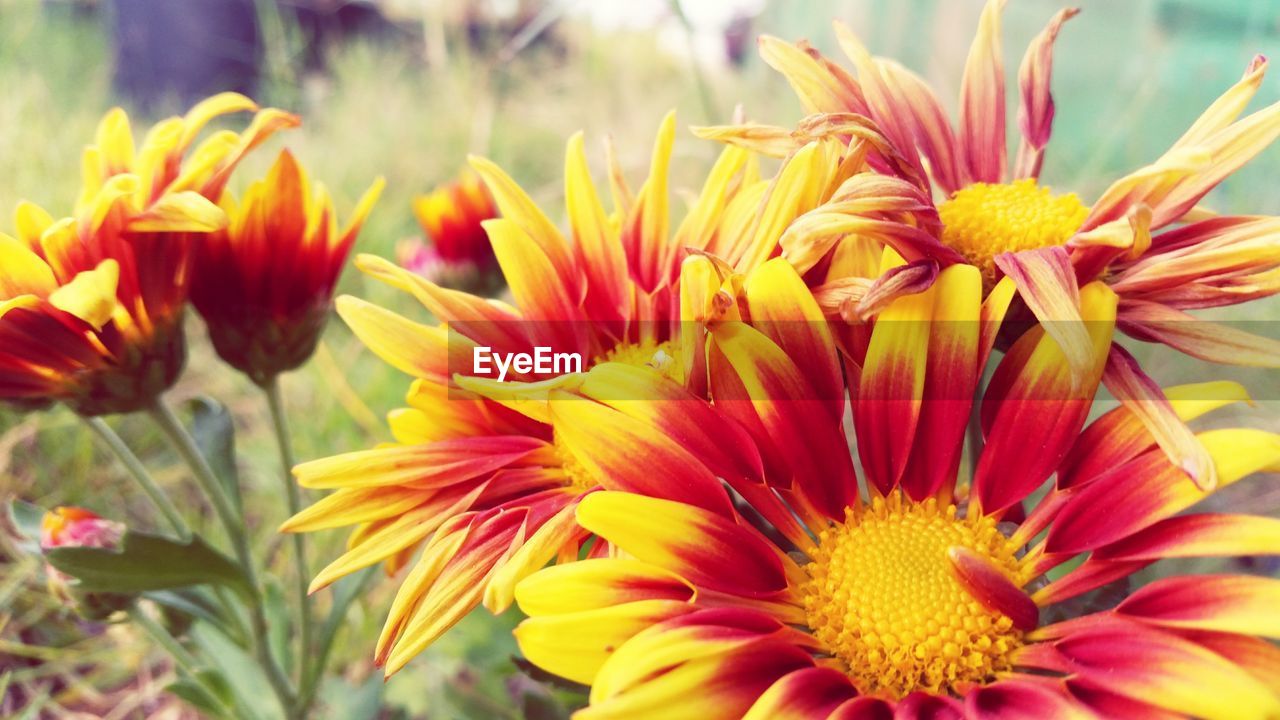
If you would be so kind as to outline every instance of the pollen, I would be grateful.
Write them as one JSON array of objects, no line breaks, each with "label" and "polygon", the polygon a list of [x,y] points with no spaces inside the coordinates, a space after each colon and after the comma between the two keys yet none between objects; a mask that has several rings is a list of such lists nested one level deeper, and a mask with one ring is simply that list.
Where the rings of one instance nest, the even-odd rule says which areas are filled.
[{"label": "pollen", "polygon": [[917,504],[895,493],[856,512],[848,509],[845,521],[822,532],[811,562],[805,566],[809,578],[802,589],[808,626],[826,650],[838,661],[861,691],[902,697],[918,689],[934,693],[955,692],[965,683],[986,681],[1012,667],[1010,656],[1023,640],[1009,617],[982,607],[952,575],[947,550],[959,545],[990,558],[1012,578],[1019,574],[1015,548],[989,517],[961,518],[953,504],[941,508],[933,498]]},{"label": "pollen", "polygon": [[1089,210],[1074,193],[1054,197],[1049,187],[1037,185],[1033,179],[1022,179],[1009,184],[975,183],[956,192],[938,208],[943,225],[942,241],[963,255],[972,264],[980,268],[989,284],[994,281],[996,268],[993,260],[998,254],[1063,245],[1081,227]]},{"label": "pollen", "polygon": [[616,362],[639,367],[648,367],[656,370],[669,379],[679,383],[684,382],[684,371],[676,355],[675,343],[669,340],[660,343],[651,341],[619,344],[599,358],[594,362]]}]

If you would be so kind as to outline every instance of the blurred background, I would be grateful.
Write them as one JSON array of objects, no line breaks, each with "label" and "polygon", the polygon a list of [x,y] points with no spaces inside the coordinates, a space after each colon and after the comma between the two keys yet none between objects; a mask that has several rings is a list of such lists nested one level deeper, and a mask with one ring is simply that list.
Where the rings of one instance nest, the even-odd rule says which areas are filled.
[{"label": "blurred background", "polygon": [[[357,251],[392,256],[397,240],[421,235],[410,210],[411,198],[456,175],[469,152],[490,156],[527,188],[554,219],[562,219],[562,152],[570,134],[585,129],[597,177],[602,177],[604,137],[611,136],[633,187],[644,178],[657,122],[674,107],[681,126],[729,122],[738,104],[752,120],[790,126],[801,114],[786,83],[756,57],[755,37],[762,33],[810,41],[839,61],[830,20],[846,21],[876,53],[896,57],[926,77],[952,109],[982,0],[483,0],[449,2],[425,0],[0,0],[0,229],[9,230],[8,210],[25,197],[61,215],[69,212],[79,186],[79,154],[106,109],[123,104],[138,125],[183,110],[212,91],[235,89],[302,115],[305,127],[285,134],[236,173],[236,188],[263,174],[279,146],[289,146],[334,195],[342,218],[376,176],[385,175],[388,186],[357,244]],[[1243,69],[1254,53],[1280,51],[1280,0],[1078,0],[1084,12],[1065,26],[1057,47],[1054,84],[1058,113],[1042,180],[1090,201],[1117,176],[1155,159]],[[41,587],[39,564],[0,541],[0,675],[12,670],[0,704],[0,717],[191,717],[191,712],[161,692],[173,671],[126,627],[76,622]],[[549,696],[512,664],[511,617],[474,614],[387,685],[371,664],[372,648],[396,582],[378,580],[354,607],[330,665],[337,676],[323,689],[324,717],[539,718],[562,717],[566,697]],[[0,410],[0,492],[44,505],[79,504],[139,527],[154,527],[146,506],[105,451],[64,410],[24,416]],[[334,322],[313,362],[284,380],[301,460],[357,449],[390,439],[381,417],[400,402],[408,380],[363,349],[340,322]],[[268,547],[276,583],[289,572],[275,529],[285,516],[266,413],[248,381],[222,368],[193,327],[192,360],[172,396],[177,401],[209,394],[233,411],[258,548]],[[1209,204],[1223,212],[1280,212],[1280,149],[1272,148],[1210,195]],[[1014,0],[1006,10],[1003,40],[1014,111],[1013,77],[1027,43],[1061,5],[1051,0]],[[175,494],[197,502],[178,463],[144,422],[123,418],[112,422]],[[681,132],[673,167],[675,195],[696,189],[719,148]],[[424,315],[411,299],[349,271],[340,288],[415,317]],[[1257,483],[1220,501],[1268,513],[1280,512],[1280,494]],[[1204,366],[1173,362],[1141,352],[1162,382],[1204,379]],[[1270,300],[1226,316],[1238,320],[1276,320],[1280,304]],[[332,558],[346,538],[337,533],[313,537],[312,559]],[[1253,108],[1280,100],[1280,79],[1266,81]],[[1266,396],[1267,375],[1224,371]],[[1274,428],[1277,406],[1241,411]]]}]

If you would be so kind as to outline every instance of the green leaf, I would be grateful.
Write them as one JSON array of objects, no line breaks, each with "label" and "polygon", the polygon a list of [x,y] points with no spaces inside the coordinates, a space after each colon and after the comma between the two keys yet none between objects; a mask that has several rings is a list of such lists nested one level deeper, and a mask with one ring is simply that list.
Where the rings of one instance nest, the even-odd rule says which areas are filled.
[{"label": "green leaf", "polygon": [[264,607],[268,628],[269,642],[273,655],[280,660],[283,670],[287,676],[292,676],[294,671],[294,656],[292,640],[295,636],[292,633],[289,610],[279,580],[273,576],[267,576],[264,581]]},{"label": "green leaf", "polygon": [[382,710],[385,682],[380,673],[372,673],[360,686],[353,686],[344,679],[334,678],[326,684],[322,692],[322,700],[326,710],[326,716],[346,720],[374,720]]},{"label": "green leaf", "polygon": [[[229,618],[213,597],[210,589],[202,587],[191,587],[148,592],[143,595],[162,607],[167,615],[180,614],[190,620],[203,620],[218,627],[231,635],[239,634],[239,629],[233,618]],[[176,636],[185,634],[185,628],[182,633],[175,632]],[[171,633],[175,629],[170,627]]]},{"label": "green leaf", "polygon": [[201,651],[201,655],[221,674],[230,689],[240,720],[283,720],[285,715],[261,668],[253,658],[217,629],[202,623],[198,623],[191,629],[190,638]]},{"label": "green leaf", "polygon": [[17,529],[26,542],[22,542],[23,550],[39,552],[42,519],[46,511],[37,505],[14,498],[9,507],[8,514],[13,527]]},{"label": "green leaf", "polygon": [[208,396],[200,396],[189,402],[193,414],[192,435],[198,447],[238,509],[242,509],[235,449],[235,435],[233,418],[225,406]]},{"label": "green leaf", "polygon": [[178,679],[166,687],[166,691],[178,697],[209,716],[226,718],[234,720],[235,716],[231,714],[231,708],[234,708],[234,698],[226,679],[216,670],[205,668],[197,671],[195,678],[185,677]]},{"label": "green leaf", "polygon": [[137,532],[126,532],[119,547],[114,549],[78,547],[61,547],[46,551],[46,558],[56,568],[78,580],[77,589],[86,592],[137,593],[215,583],[225,585],[249,599],[253,594],[253,589],[237,565],[196,536],[185,542]]},{"label": "green leaf", "polygon": [[[338,581],[334,584],[333,599],[330,610],[320,632],[319,648],[330,648],[338,631],[343,627],[350,606],[379,571],[378,566],[373,566]],[[325,667],[316,667],[313,661],[311,669],[312,674],[323,674]],[[316,663],[327,658],[315,658]]]}]

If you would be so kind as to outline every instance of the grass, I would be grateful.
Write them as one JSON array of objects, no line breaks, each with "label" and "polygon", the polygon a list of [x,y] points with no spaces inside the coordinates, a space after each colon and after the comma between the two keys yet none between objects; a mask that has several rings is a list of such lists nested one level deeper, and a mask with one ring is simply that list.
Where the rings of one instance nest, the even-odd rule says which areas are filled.
[{"label": "grass", "polygon": [[[409,211],[410,198],[458,172],[469,152],[490,156],[519,180],[555,219],[562,216],[561,166],[564,142],[581,128],[593,149],[610,133],[633,184],[644,177],[655,128],[664,112],[676,107],[681,125],[726,121],[739,101],[752,119],[788,125],[800,112],[783,80],[757,60],[740,70],[708,70],[710,105],[700,95],[687,62],[662,53],[654,34],[600,35],[571,19],[554,30],[559,49],[533,45],[507,64],[469,51],[453,37],[447,66],[428,68],[418,48],[357,41],[336,50],[327,76],[298,79],[276,64],[260,99],[300,112],[306,125],[274,143],[239,172],[239,185],[265,170],[278,146],[287,145],[333,193],[343,213],[378,174],[387,177],[387,190],[364,230],[357,250],[390,256],[397,239],[418,233]],[[1093,198],[1115,176],[1154,159],[1242,69],[1254,48],[1276,42],[1253,25],[1205,24],[1196,32],[1174,9],[1208,6],[1191,0],[1149,0],[1122,5],[1084,0],[1084,13],[1063,30],[1055,70],[1059,115],[1045,170],[1046,182]],[[99,19],[30,0],[0,0],[0,154],[7,162],[0,180],[0,208],[10,208],[22,197],[66,213],[78,187],[78,157],[98,118],[111,104],[109,46]],[[378,582],[352,612],[332,661],[347,685],[331,684],[321,696],[335,709],[370,697],[413,717],[515,717],[509,691],[512,618],[475,613],[384,689],[368,659],[395,583]],[[156,521],[120,469],[65,410],[26,416],[0,410],[0,496],[12,493],[45,506],[79,503],[145,528]],[[298,458],[308,459],[369,446],[388,438],[380,417],[399,404],[407,379],[366,352],[340,322],[333,322],[319,354],[309,365],[283,379]],[[754,28],[791,38],[806,36],[838,58],[826,18],[842,17],[871,40],[873,50],[900,57],[933,82],[946,102],[953,103],[980,1],[890,3],[886,0],[824,0],[796,13],[793,3],[772,2]],[[266,406],[249,382],[218,365],[192,317],[190,368],[170,395],[178,401],[206,394],[226,403],[235,418],[255,548],[267,548],[272,575],[288,578],[287,553],[274,529],[285,516]],[[217,534],[180,465],[141,418],[112,419],[196,524]],[[1280,205],[1280,151],[1272,149],[1214,193],[1211,204],[1230,212],[1275,212]],[[1057,8],[1057,2],[1034,0],[1010,6],[1004,32],[1006,69],[1012,76],[1026,43]],[[673,186],[694,189],[716,149],[686,135],[677,142]],[[344,277],[340,289],[421,319],[423,313],[411,299],[351,272]],[[1280,496],[1236,487],[1223,504],[1276,513]],[[1163,381],[1203,377],[1203,368],[1148,353]],[[34,598],[32,567],[10,560],[0,570]],[[332,558],[344,542],[339,532],[315,537],[311,558]],[[1272,319],[1280,304],[1268,301],[1226,314],[1229,319]],[[1277,426],[1275,406],[1235,414]],[[1247,374],[1247,384],[1262,392],[1275,382],[1263,374]],[[1270,82],[1259,100],[1274,102],[1280,84]],[[276,56],[289,59],[289,35],[284,33]],[[13,626],[0,623],[0,641],[12,643]],[[116,631],[110,642],[137,643]],[[591,155],[599,178],[603,152]]]}]

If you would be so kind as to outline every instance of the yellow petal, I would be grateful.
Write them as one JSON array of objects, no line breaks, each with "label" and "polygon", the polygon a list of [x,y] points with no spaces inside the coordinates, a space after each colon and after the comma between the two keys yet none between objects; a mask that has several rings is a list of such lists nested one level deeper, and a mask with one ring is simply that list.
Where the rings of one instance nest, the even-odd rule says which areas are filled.
[{"label": "yellow petal", "polygon": [[364,345],[393,367],[415,377],[449,378],[450,366],[459,371],[469,361],[474,342],[459,334],[450,334],[444,326],[433,327],[422,325],[372,303],[349,295],[338,297],[335,304],[338,313]]},{"label": "yellow petal", "polygon": [[32,294],[42,297],[48,296],[56,288],[56,280],[49,265],[35,253],[23,242],[0,233],[0,299],[7,299],[26,294]]},{"label": "yellow petal", "polygon": [[15,228],[19,239],[32,249],[38,247],[40,236],[54,223],[54,219],[49,213],[39,206],[29,201],[20,201],[15,209],[14,216]]},{"label": "yellow petal", "polygon": [[178,144],[179,149],[186,149],[203,128],[213,119],[219,116],[236,112],[255,111],[259,108],[252,100],[238,93],[224,92],[208,98],[195,105],[183,118],[183,133]]},{"label": "yellow petal", "polygon": [[573,613],[533,617],[523,622],[515,629],[514,634],[523,655],[533,663],[559,676],[585,684],[591,684],[601,667],[617,648],[637,633],[659,622],[690,611],[693,607],[684,602],[668,600],[646,600]]},{"label": "yellow petal", "polygon": [[119,265],[115,260],[106,259],[93,270],[81,272],[70,282],[54,291],[49,297],[49,301],[52,305],[85,321],[96,329],[100,329],[111,317],[117,306],[116,293],[119,277]]},{"label": "yellow petal", "polygon": [[217,205],[198,193],[191,191],[166,193],[142,213],[132,219],[129,224],[129,229],[136,232],[212,232],[226,227],[228,221],[226,213]]},{"label": "yellow petal", "polygon": [[[472,156],[469,161],[473,169],[482,177],[503,217],[520,226],[545,254],[557,271],[567,273],[574,267],[570,257],[568,245],[557,227],[519,185],[506,173],[493,162],[484,158]],[[566,282],[573,281],[574,277],[562,278]]]},{"label": "yellow petal", "polygon": [[95,142],[108,175],[131,171],[134,158],[134,144],[128,117],[122,109],[117,107],[108,112],[102,119],[97,128]]}]

